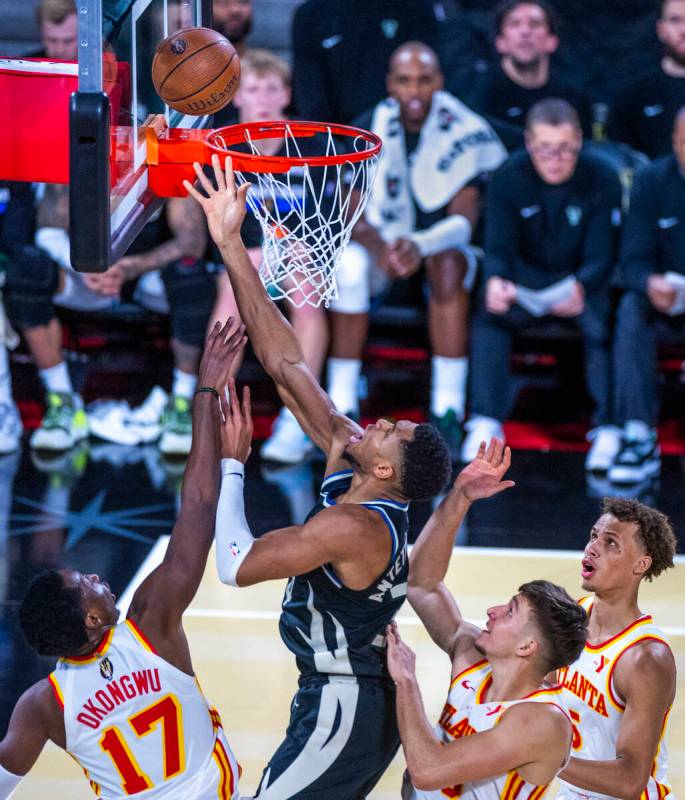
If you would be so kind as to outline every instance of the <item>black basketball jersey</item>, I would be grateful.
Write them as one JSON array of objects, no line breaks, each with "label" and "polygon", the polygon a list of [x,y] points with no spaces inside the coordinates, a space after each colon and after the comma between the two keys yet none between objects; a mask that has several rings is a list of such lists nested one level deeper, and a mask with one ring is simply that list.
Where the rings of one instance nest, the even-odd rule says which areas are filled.
[{"label": "black basketball jersey", "polygon": [[[408,563],[407,546],[408,520],[408,504],[385,499],[375,499],[360,504],[377,512],[386,524],[392,541],[392,551],[387,568],[367,589],[356,591],[344,586],[331,565],[324,565],[288,581],[283,599],[280,626],[281,637],[288,648],[295,654],[298,668],[303,675],[343,675],[363,677],[386,677],[384,631],[405,600],[407,589]],[[323,509],[335,505],[335,498],[349,489],[353,470],[344,470],[330,475],[324,479],[321,489],[321,499],[309,514],[308,520]]]}]

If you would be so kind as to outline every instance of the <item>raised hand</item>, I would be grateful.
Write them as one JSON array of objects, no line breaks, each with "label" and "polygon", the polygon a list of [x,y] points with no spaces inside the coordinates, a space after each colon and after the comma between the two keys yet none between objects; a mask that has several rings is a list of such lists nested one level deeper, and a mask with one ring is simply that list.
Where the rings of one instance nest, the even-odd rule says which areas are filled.
[{"label": "raised hand", "polygon": [[224,420],[221,427],[222,458],[232,458],[245,463],[250,455],[253,430],[253,422],[251,412],[251,401],[249,387],[243,386],[242,403],[239,401],[235,381],[231,378],[228,383],[228,394],[227,401],[224,405]]},{"label": "raised hand", "polygon": [[221,395],[228,384],[232,365],[247,341],[244,324],[236,325],[233,318],[229,317],[225,325],[218,320],[209,334],[200,364],[198,378],[198,386],[214,388]]},{"label": "raised hand", "polygon": [[486,449],[485,441],[481,443],[478,453],[475,459],[460,472],[455,481],[452,491],[460,492],[469,502],[490,497],[516,485],[512,480],[502,480],[511,465],[511,451],[509,447],[505,447],[501,439],[493,437]]},{"label": "raised hand", "polygon": [[187,191],[201,206],[207,218],[210,235],[219,247],[228,239],[239,234],[246,211],[246,196],[251,184],[246,183],[237,188],[231,158],[226,156],[224,169],[222,169],[219,156],[215,154],[211,157],[216,187],[212,185],[200,164],[196,162],[194,166],[198,181],[206,195],[202,193],[187,180],[183,182]]},{"label": "raised hand", "polygon": [[397,684],[404,682],[413,680],[415,677],[415,653],[401,639],[398,628],[397,623],[393,621],[386,629],[387,651],[387,666],[393,681]]}]

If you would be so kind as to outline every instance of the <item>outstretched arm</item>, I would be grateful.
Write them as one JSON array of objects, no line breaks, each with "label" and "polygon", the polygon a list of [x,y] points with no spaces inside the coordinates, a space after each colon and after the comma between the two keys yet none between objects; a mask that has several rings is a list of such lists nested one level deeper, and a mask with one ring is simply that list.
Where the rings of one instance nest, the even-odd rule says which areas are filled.
[{"label": "outstretched arm", "polygon": [[[179,516],[163,561],[140,586],[132,599],[129,616],[143,625],[147,633],[164,632],[179,624],[183,613],[194,597],[205,569],[207,557],[212,543],[218,494],[219,474],[221,408],[217,397],[211,392],[198,392],[193,401],[193,427],[192,446],[184,477]],[[244,328],[233,326],[230,320],[223,329],[219,322],[210,333],[199,369],[198,388],[208,387],[221,394],[228,384],[235,394],[235,384],[228,378],[233,360],[245,343]]]},{"label": "outstretched arm", "polygon": [[[666,645],[658,642],[647,642],[626,652],[620,659],[615,670],[614,684],[626,702],[625,711],[621,718],[616,745],[616,759],[599,761],[572,758],[568,766],[560,775],[564,780],[589,792],[607,794],[626,800],[637,800],[644,795],[656,753],[663,735],[666,716],[674,698],[676,669],[672,653]],[[584,733],[580,719],[580,733]]]},{"label": "outstretched arm", "polygon": [[[448,654],[453,662],[462,655],[468,656],[470,645],[478,630],[464,621],[456,601],[444,582],[453,549],[455,534],[474,501],[492,496],[513,486],[513,481],[502,480],[511,463],[511,453],[501,440],[493,438],[487,448],[482,443],[476,459],[459,473],[451,490],[431,516],[419,536],[411,554],[408,584],[408,599],[436,644]],[[460,671],[460,663],[455,663],[455,672]]]},{"label": "outstretched arm", "polygon": [[512,770],[535,770],[526,778],[535,776],[534,783],[543,784],[551,780],[565,760],[571,740],[571,726],[567,717],[559,710],[547,704],[523,703],[511,708],[491,730],[464,736],[444,745],[438,740],[426,715],[415,672],[415,654],[401,639],[395,622],[386,629],[388,646],[388,668],[397,688],[396,701],[398,725],[408,770],[416,789],[438,790],[507,773]]},{"label": "outstretched arm", "polygon": [[269,297],[251,262],[240,237],[240,229],[245,213],[248,183],[237,189],[230,158],[226,157],[225,170],[221,169],[218,156],[213,156],[213,163],[216,188],[211,183],[199,165],[195,165],[199,183],[206,195],[185,181],[185,188],[199,202],[207,217],[210,233],[220,251],[234,291],[238,307],[257,357],[276,385],[282,400],[293,413],[304,430],[325,453],[329,454],[335,435],[349,430],[348,436],[359,431],[358,426],[338,412],[307,366],[300,346],[290,325]]}]

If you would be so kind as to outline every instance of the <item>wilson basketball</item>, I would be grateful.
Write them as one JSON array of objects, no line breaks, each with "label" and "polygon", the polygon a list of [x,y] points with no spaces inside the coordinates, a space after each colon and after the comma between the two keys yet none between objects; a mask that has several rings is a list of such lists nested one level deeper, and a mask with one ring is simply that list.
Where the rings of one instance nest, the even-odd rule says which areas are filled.
[{"label": "wilson basketball", "polygon": [[214,30],[202,27],[180,29],[163,41],[156,50],[152,65],[152,78],[156,91],[169,106],[185,114],[196,115],[210,114],[218,111],[229,103],[238,87],[240,76],[240,62],[234,47],[226,38]]}]

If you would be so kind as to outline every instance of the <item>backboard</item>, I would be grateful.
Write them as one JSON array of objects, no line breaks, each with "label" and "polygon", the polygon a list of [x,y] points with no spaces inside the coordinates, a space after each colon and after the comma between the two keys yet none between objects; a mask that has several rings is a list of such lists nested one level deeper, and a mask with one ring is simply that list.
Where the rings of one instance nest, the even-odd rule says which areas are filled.
[{"label": "backboard", "polygon": [[79,28],[78,73],[78,91],[71,96],[69,117],[70,145],[69,179],[70,191],[71,261],[81,271],[101,271],[120,258],[161,202],[149,189],[146,161],[145,128],[152,115],[163,115],[171,128],[207,128],[210,122],[207,117],[185,116],[165,105],[154,89],[151,76],[152,61],[158,44],[176,30],[191,26],[211,26],[211,0],[76,0]]}]

